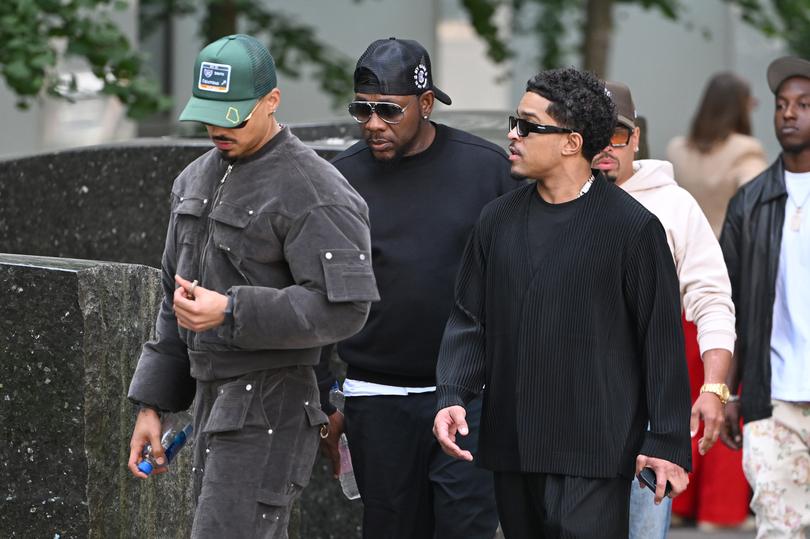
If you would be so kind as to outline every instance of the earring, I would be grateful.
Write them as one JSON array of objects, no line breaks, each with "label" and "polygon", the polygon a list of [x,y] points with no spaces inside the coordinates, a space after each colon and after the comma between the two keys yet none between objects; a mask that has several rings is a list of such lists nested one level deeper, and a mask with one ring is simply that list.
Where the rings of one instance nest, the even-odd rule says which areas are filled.
[{"label": "earring", "polygon": [[424,115],[423,118],[423,119],[427,120],[428,119],[428,115]]}]

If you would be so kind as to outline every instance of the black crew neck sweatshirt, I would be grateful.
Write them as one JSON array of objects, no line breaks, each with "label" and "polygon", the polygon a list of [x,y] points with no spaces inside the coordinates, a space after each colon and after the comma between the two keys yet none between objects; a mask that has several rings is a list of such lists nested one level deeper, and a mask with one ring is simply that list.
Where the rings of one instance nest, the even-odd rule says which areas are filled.
[{"label": "black crew neck sweatshirt", "polygon": [[369,205],[372,246],[372,262],[381,300],[373,304],[363,331],[338,344],[338,354],[348,365],[348,378],[378,383],[410,387],[435,385],[435,368],[442,333],[453,302],[453,288],[460,258],[467,238],[483,207],[498,196],[521,185],[511,178],[509,163],[504,150],[478,137],[440,124],[434,124],[437,132],[433,143],[424,151],[389,164],[375,160],[365,142],[359,142],[336,157],[332,162]]}]

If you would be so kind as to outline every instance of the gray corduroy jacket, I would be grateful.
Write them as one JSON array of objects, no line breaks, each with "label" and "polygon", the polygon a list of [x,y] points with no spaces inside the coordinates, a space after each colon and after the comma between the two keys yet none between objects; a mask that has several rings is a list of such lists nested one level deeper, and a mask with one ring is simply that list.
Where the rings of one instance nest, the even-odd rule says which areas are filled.
[{"label": "gray corduroy jacket", "polygon": [[[129,399],[167,411],[187,409],[194,397],[195,379],[210,381],[237,376],[248,372],[294,365],[317,365],[320,347],[347,338],[363,328],[371,302],[379,299],[371,264],[368,210],[366,203],[331,164],[316,155],[285,127],[254,155],[230,163],[214,148],[190,164],[174,182],[171,199],[171,212],[162,264],[164,296],[156,324],[156,337],[145,344],[129,389]],[[195,333],[179,327],[172,308],[175,274],[232,297],[233,320],[209,331]]]}]

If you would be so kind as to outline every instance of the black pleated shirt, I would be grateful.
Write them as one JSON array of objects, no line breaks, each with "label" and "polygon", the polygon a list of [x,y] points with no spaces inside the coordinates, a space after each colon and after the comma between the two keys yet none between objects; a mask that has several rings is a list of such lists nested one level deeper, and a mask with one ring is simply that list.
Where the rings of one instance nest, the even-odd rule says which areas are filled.
[{"label": "black pleated shirt", "polygon": [[[536,185],[528,185],[491,202],[483,211],[465,249],[456,285],[455,302],[443,336],[437,369],[439,408],[465,403],[483,390],[484,404],[478,457],[479,464],[491,470],[548,473],[597,478],[632,476],[638,453],[663,458],[688,469],[691,465],[689,387],[681,322],[678,280],[664,231],[658,219],[630,196],[599,175],[588,193],[568,205],[565,219],[538,206]],[[538,241],[537,227],[543,227],[542,241]]]}]

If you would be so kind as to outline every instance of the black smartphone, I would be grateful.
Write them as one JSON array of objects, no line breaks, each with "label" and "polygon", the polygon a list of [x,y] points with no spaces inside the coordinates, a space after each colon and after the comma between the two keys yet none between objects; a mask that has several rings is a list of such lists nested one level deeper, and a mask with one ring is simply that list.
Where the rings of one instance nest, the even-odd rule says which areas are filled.
[{"label": "black smartphone", "polygon": [[[656,475],[653,469],[649,467],[645,467],[639,472],[638,477],[639,481],[645,485],[655,493],[657,481]],[[665,489],[665,496],[669,495],[672,489],[671,482],[667,481]]]}]

